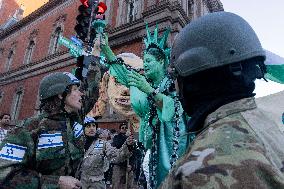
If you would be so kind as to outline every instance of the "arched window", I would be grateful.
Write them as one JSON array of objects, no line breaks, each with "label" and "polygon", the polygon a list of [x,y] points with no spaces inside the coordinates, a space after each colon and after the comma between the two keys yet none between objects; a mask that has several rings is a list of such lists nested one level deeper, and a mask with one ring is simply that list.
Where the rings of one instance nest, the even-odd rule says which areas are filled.
[{"label": "arched window", "polygon": [[116,25],[119,26],[128,23],[132,22],[142,17],[142,15],[144,4],[144,0],[121,0],[122,1],[119,1],[118,17],[117,15]]},{"label": "arched window", "polygon": [[58,51],[59,47],[58,41],[60,36],[62,33],[63,32],[61,27],[57,27],[55,30],[55,31],[52,35],[50,43],[49,54],[53,54]]},{"label": "arched window", "polygon": [[12,50],[11,50],[8,55],[6,65],[6,71],[9,71],[10,68],[13,60],[14,55],[14,51]]},{"label": "arched window", "polygon": [[17,120],[20,112],[20,109],[23,96],[23,90],[24,89],[20,88],[16,91],[15,97],[14,95],[13,106],[11,108],[11,119],[13,120]]},{"label": "arched window", "polygon": [[4,48],[0,48],[0,60],[3,59],[4,52]]},{"label": "arched window", "polygon": [[31,40],[26,51],[25,56],[24,63],[27,64],[31,62],[32,58],[33,51],[35,46],[35,42],[32,40]]},{"label": "arched window", "polygon": [[2,102],[2,101],[4,97],[4,92],[2,91],[0,91],[0,106]]},{"label": "arched window", "polygon": [[190,18],[188,19],[192,19],[194,14],[194,1],[192,0],[188,0],[187,3],[187,16]]},{"label": "arched window", "polygon": [[127,5],[127,22],[131,22],[135,21],[138,17],[138,16],[139,0],[128,0]]}]

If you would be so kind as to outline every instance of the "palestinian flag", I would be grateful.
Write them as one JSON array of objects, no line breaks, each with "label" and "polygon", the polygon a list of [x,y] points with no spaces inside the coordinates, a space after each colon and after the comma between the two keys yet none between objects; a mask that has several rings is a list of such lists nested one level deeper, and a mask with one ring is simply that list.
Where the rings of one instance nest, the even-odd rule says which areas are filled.
[{"label": "palestinian flag", "polygon": [[277,55],[271,52],[266,50],[266,58],[265,63],[267,67],[267,73],[265,76],[265,78],[279,83],[284,84],[284,58]]}]

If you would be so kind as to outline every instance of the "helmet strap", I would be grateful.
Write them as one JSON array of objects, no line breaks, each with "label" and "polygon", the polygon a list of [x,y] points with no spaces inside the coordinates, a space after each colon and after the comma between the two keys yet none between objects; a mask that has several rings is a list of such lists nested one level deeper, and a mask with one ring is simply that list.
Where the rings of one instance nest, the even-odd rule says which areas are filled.
[{"label": "helmet strap", "polygon": [[241,63],[239,62],[237,63],[236,63],[229,65],[229,69],[231,73],[235,76],[240,76],[242,73],[242,68],[243,70]]},{"label": "helmet strap", "polygon": [[60,107],[62,111],[63,109],[63,112],[67,113],[67,111],[65,109],[65,102],[67,95],[68,94],[70,90],[69,87],[66,87],[65,91],[62,93],[61,106]]}]

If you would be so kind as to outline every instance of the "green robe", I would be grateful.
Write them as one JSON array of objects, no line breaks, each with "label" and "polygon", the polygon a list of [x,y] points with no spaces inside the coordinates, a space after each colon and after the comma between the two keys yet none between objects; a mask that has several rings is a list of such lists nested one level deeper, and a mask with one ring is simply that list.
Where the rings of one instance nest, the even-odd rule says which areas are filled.
[{"label": "green robe", "polygon": [[[158,161],[157,159],[158,164],[156,173],[157,177],[157,188],[167,175],[171,167],[170,162],[171,156],[173,152],[173,137],[174,139],[173,131],[175,123],[174,117],[175,115],[174,99],[173,98],[177,92],[172,92],[167,96],[163,94],[163,106],[162,110],[157,109],[157,113],[161,124],[158,135]],[[151,149],[152,143],[152,128],[148,124],[148,118],[150,110],[149,103],[147,99],[147,94],[146,94],[135,87],[127,85],[127,73],[130,71],[120,64],[112,64],[110,67],[110,74],[114,76],[118,82],[130,88],[130,93],[131,105],[135,112],[140,118],[139,137],[139,141],[142,142],[146,149]],[[185,124],[186,120],[186,116],[179,101],[180,108],[179,115],[181,115],[179,125],[180,133],[179,142],[178,157],[180,157],[184,154],[187,147],[188,141],[188,136],[186,133],[186,128]],[[162,91],[168,78],[164,78],[160,86],[160,90]]]}]

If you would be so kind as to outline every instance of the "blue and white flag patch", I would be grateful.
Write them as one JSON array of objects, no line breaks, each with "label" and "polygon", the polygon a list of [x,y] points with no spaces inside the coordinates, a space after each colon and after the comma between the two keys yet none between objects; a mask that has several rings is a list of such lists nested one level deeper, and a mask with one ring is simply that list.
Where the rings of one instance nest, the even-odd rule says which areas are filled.
[{"label": "blue and white flag patch", "polygon": [[73,126],[74,136],[76,138],[80,137],[83,133],[83,126],[80,124],[76,122],[75,122]]},{"label": "blue and white flag patch", "polygon": [[63,72],[64,74],[68,76],[71,80],[72,82],[77,83],[79,84],[80,82],[74,75],[68,72]]},{"label": "blue and white flag patch", "polygon": [[103,147],[104,143],[99,141],[95,146],[94,150],[95,149],[103,149]]},{"label": "blue and white flag patch", "polygon": [[63,146],[63,143],[62,136],[61,132],[57,132],[59,133],[49,134],[41,134],[39,138],[38,147],[36,148],[41,149],[50,148]]},{"label": "blue and white flag patch", "polygon": [[26,151],[27,147],[21,146],[15,144],[7,143],[5,145],[0,152],[0,158],[3,159],[13,161],[20,162],[22,161]]}]

